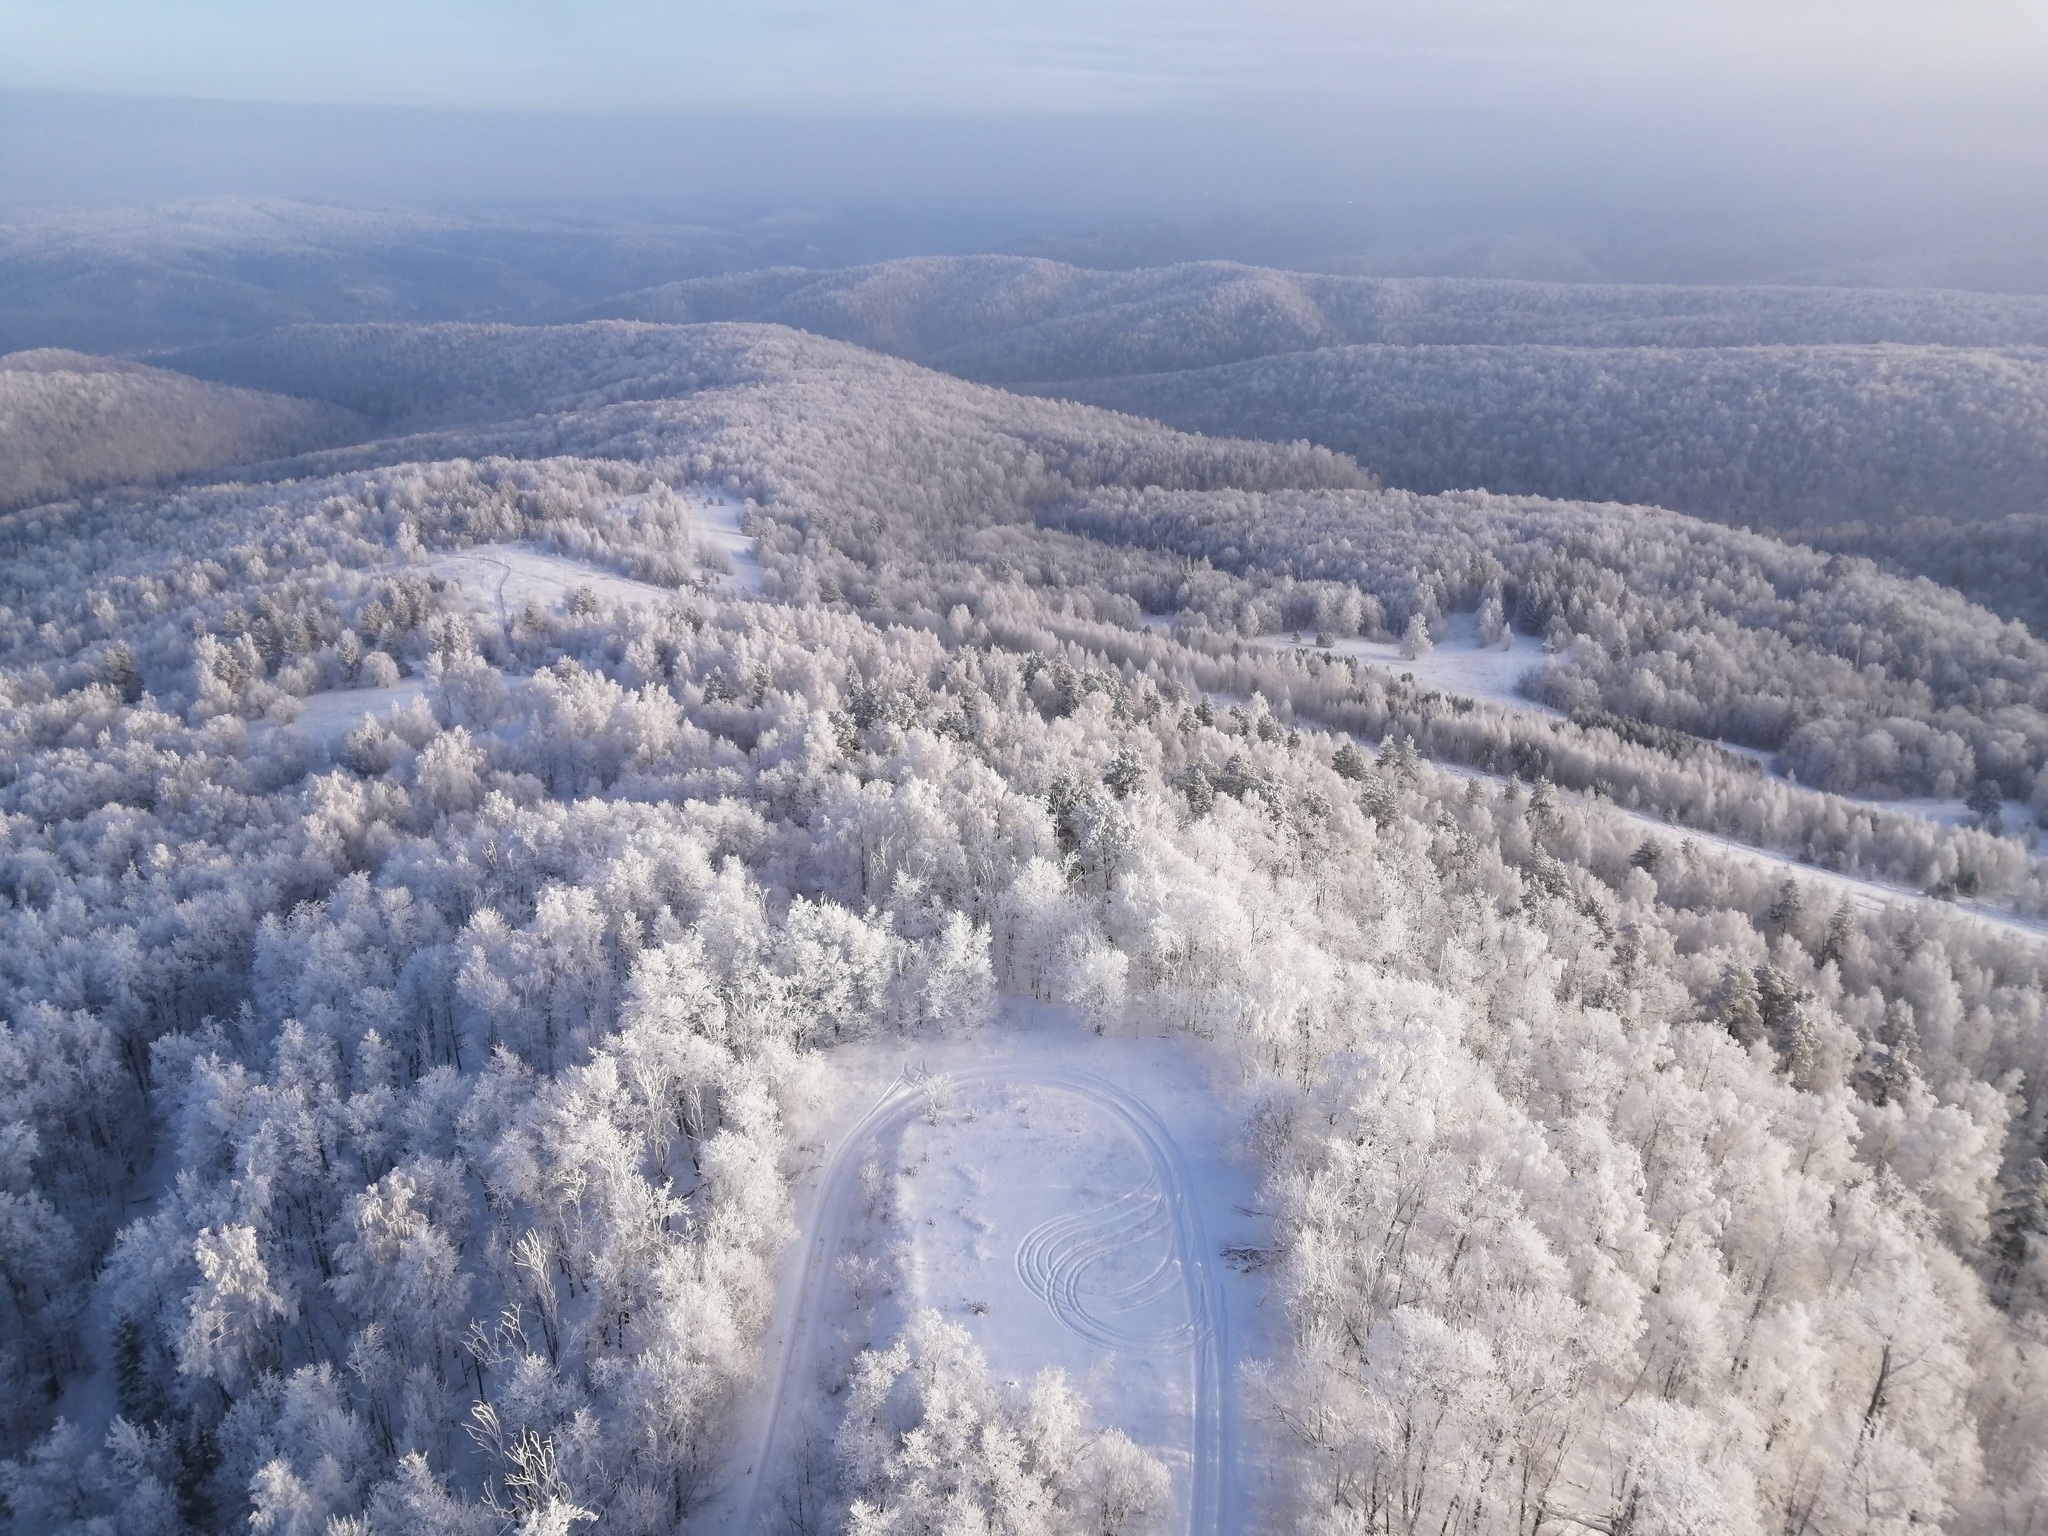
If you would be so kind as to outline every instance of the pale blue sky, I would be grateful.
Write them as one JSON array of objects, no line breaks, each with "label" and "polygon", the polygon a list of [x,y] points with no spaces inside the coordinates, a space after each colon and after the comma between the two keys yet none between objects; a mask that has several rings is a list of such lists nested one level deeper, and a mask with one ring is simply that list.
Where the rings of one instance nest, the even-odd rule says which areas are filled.
[{"label": "pale blue sky", "polygon": [[926,114],[1045,112],[1160,107],[1302,95],[1338,99],[1428,82],[1480,90],[1538,73],[1565,86],[1608,80],[1664,82],[1681,91],[1899,101],[1924,92],[1985,102],[2009,90],[2037,91],[2048,66],[2048,5],[2030,0],[1288,0],[596,0],[0,0],[0,87],[276,101],[610,111]]},{"label": "pale blue sky", "polygon": [[1939,230],[1951,205],[2048,212],[2048,0],[752,0],[0,0],[0,199],[116,199],[242,191],[405,198],[743,195],[760,201],[1023,204],[1125,218],[1153,210],[1301,203],[1585,200],[1639,204],[1836,209]]}]

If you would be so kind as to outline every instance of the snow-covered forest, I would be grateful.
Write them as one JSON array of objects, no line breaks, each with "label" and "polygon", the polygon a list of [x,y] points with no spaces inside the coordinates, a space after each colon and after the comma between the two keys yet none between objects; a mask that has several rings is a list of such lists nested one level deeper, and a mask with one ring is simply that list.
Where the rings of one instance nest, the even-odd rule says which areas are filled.
[{"label": "snow-covered forest", "polygon": [[1104,273],[1020,257],[906,259],[832,273],[786,267],[679,281],[594,305],[589,314],[658,321],[770,320],[880,349],[981,381],[1018,385],[1155,417],[1189,430],[1317,442],[1356,456],[1389,485],[1426,492],[1483,486],[1497,492],[1652,504],[1740,526],[1785,530],[1820,549],[1871,556],[1906,574],[1925,574],[2039,630],[2048,619],[2043,502],[2048,486],[2041,346],[2048,341],[2048,301],[2037,296],[1880,289],[1648,286],[1354,277],[1210,263]]},{"label": "snow-covered forest", "polygon": [[1203,431],[1227,422],[1252,436],[1316,440],[1369,461],[1391,485],[1425,491],[1460,485],[1591,500],[1657,504],[1726,522],[1789,529],[1900,514],[1975,520],[2038,512],[2048,492],[2048,357],[2040,350],[1885,346],[1758,346],[1737,348],[1374,346],[1327,349],[1184,373],[1057,386],[1063,393]]},{"label": "snow-covered forest", "polygon": [[258,460],[281,458],[360,437],[367,425],[354,414],[322,402],[278,397],[202,383],[182,374],[47,348],[0,358],[0,508],[21,507],[125,482],[151,482]]},{"label": "snow-covered forest", "polygon": [[[1149,346],[1194,304],[1316,298],[1310,340],[1628,348],[1824,344],[1918,368],[1995,355],[2018,374],[2048,331],[2036,301],[1895,295],[1272,281],[1249,269],[1083,275],[1048,263],[902,264],[830,278],[786,268],[620,299],[665,323],[312,325],[208,341],[151,359],[192,388],[284,403],[336,435],[178,463],[84,462],[0,525],[0,1505],[22,1536],[756,1531],[1698,1533],[2039,1532],[2048,1491],[2048,648],[2026,624],[1921,576],[1891,548],[1835,554],[1656,506],[1398,487],[1397,469],[1307,430],[1205,434],[964,378],[942,346],[1025,347],[1035,325]],[[2012,431],[2004,486],[2029,484],[2020,394],[1925,373],[1829,430]],[[1430,650],[1464,632],[1528,665],[1497,697],[1430,682]],[[777,324],[828,310],[872,327],[841,340]],[[1850,412],[1815,373],[1782,413]],[[1328,335],[1406,305],[1412,332]]]},{"label": "snow-covered forest", "polygon": [[591,308],[590,317],[683,323],[729,320],[770,320],[906,357],[983,382],[1014,383],[1179,372],[1288,353],[1351,345],[1714,348],[1896,344],[1956,348],[2036,348],[2048,344],[2048,301],[2038,296],[1909,289],[1591,284],[1448,278],[1372,278],[1208,262],[1104,272],[1021,256],[916,257],[835,271],[783,267],[692,278],[609,299]]}]

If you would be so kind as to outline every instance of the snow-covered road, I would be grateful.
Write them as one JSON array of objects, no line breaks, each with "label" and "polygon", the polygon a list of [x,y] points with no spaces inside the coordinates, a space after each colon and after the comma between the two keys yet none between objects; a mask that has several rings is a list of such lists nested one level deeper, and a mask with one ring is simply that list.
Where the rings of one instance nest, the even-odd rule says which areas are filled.
[{"label": "snow-covered road", "polygon": [[1122,1131],[1141,1150],[1148,1173],[1140,1183],[1109,1202],[1039,1223],[1026,1234],[1014,1257],[1018,1275],[1047,1308],[1046,1320],[1101,1348],[1185,1354],[1192,1368],[1191,1437],[1181,1528],[1196,1536],[1222,1532],[1232,1500],[1231,1416],[1226,1401],[1229,1341],[1221,1274],[1197,1185],[1181,1148],[1159,1114],[1142,1099],[1093,1072],[1029,1059],[930,1073],[902,1073],[837,1144],[816,1179],[815,1211],[793,1286],[783,1298],[789,1315],[769,1368],[773,1387],[753,1444],[739,1456],[742,1485],[733,1503],[735,1533],[768,1529],[777,1474],[795,1455],[793,1424],[831,1324],[825,1299],[834,1265],[861,1217],[857,1186],[862,1162],[878,1143],[949,1095],[978,1088],[1027,1089],[1072,1100]]},{"label": "snow-covered road", "polygon": [[[1565,714],[1519,694],[1520,677],[1543,659],[1540,649],[1521,638],[1509,650],[1479,644],[1474,614],[1454,614],[1445,618],[1443,638],[1425,658],[1403,659],[1396,643],[1349,639],[1337,642],[1332,651],[1411,678],[1418,684],[1545,719],[1562,720]],[[1918,890],[1858,875],[1830,871],[1799,860],[1793,854],[1670,822],[1609,803],[1607,809],[1663,839],[1690,842],[1708,853],[1752,864],[1772,866],[1868,910],[1934,900]],[[2048,920],[2018,915],[1991,902],[1944,902],[1945,909],[2031,936],[2048,935]],[[1856,802],[1954,827],[1965,818],[1961,801],[1861,801]],[[1257,643],[1284,650],[1311,652],[1319,650],[1294,634],[1278,633],[1260,637]],[[1504,777],[1439,759],[1435,767],[1460,776],[1504,782]],[[1722,742],[1715,744],[1755,760],[1773,777],[1770,754]],[[2007,826],[2025,827],[2031,814],[2026,806],[2010,801],[2005,808]],[[1173,621],[1147,618],[1148,626],[1170,632]],[[1377,744],[1360,739],[1359,746],[1370,753]],[[1236,702],[1220,694],[1210,696],[1220,702]]]}]

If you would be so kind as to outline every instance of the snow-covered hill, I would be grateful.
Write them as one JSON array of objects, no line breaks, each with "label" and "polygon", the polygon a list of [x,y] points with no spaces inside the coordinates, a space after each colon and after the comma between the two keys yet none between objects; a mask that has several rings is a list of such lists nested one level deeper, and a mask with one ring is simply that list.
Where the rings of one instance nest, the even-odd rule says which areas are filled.
[{"label": "snow-covered hill", "polygon": [[[2048,940],[2015,918],[2048,910],[2039,846],[1791,783],[1657,713],[1768,695],[1785,730],[1956,737],[1974,770],[2038,779],[2039,644],[1950,593],[1654,509],[1385,491],[1328,448],[1198,436],[1082,405],[1022,397],[784,327],[602,323],[560,328],[359,326],[295,331],[182,356],[181,366],[362,411],[384,435],[200,483],[0,516],[0,1498],[17,1531],[660,1532],[914,1528],[1298,1530],[1397,1508],[1428,1529],[2019,1530],[2044,1503],[2039,1329],[2048,1309]],[[1491,696],[1520,679],[1418,663],[1514,624],[1558,713]]]},{"label": "snow-covered hill", "polygon": [[321,402],[201,383],[179,373],[64,351],[42,350],[0,356],[0,510],[46,502],[117,484],[155,481],[290,455],[360,439],[369,425],[351,412]]}]

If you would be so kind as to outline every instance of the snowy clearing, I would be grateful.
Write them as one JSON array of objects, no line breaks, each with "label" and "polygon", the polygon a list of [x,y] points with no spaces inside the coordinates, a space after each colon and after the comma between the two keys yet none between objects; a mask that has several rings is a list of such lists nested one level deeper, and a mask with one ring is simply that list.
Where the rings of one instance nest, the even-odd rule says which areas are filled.
[{"label": "snowy clearing", "polygon": [[739,589],[751,594],[759,594],[763,586],[763,571],[757,558],[755,540],[742,529],[743,506],[724,496],[708,495],[700,505],[693,506],[693,538],[701,557],[711,555],[714,566],[719,555],[731,566],[730,580]]},{"label": "snowy clearing", "polygon": [[[1307,633],[1283,631],[1254,636],[1249,643],[1276,649],[1347,657],[1409,677],[1419,685],[1480,700],[1552,719],[1565,719],[1564,713],[1526,698],[1516,690],[1522,677],[1544,659],[1540,644],[1524,636],[1514,636],[1511,646],[1482,646],[1477,637],[1477,614],[1452,614],[1443,621],[1444,634],[1426,657],[1404,658],[1399,641],[1355,637],[1333,640],[1329,646],[1318,645]],[[1178,629],[1177,615],[1147,614],[1140,621],[1146,629],[1172,636]]]},{"label": "snowy clearing", "polygon": [[426,694],[427,678],[413,677],[384,688],[335,690],[307,696],[285,727],[332,750],[359,721],[405,706]]},{"label": "snowy clearing", "polygon": [[559,608],[578,588],[588,588],[602,603],[625,604],[672,601],[676,594],[669,589],[627,577],[569,557],[540,551],[518,542],[482,545],[437,556],[428,567],[437,575],[458,582],[473,609],[505,626],[530,601],[546,608]]},{"label": "snowy clearing", "polygon": [[[860,1348],[881,1347],[909,1316],[928,1307],[968,1329],[998,1378],[1019,1383],[1046,1367],[1060,1368],[1091,1403],[1095,1427],[1119,1427],[1172,1471],[1177,1531],[1243,1530],[1247,1512],[1237,1444],[1242,1437],[1231,1389],[1241,1348],[1256,1331],[1262,1283],[1223,1264],[1220,1252],[1258,1249],[1251,1170],[1227,1161],[1233,1124],[1180,1039],[1101,1039],[1058,1010],[1011,998],[1000,1021],[975,1038],[921,1046],[914,1063],[893,1043],[842,1047],[828,1058],[837,1090],[809,1145],[822,1159],[798,1190],[802,1237],[785,1257],[776,1321],[764,1343],[769,1387],[736,1463],[737,1485],[704,1516],[700,1529],[773,1530],[782,1512],[781,1489],[757,1469],[786,1471],[831,1437],[839,1388]],[[1144,1083],[1143,1099],[1118,1085]]]},{"label": "snowy clearing", "polygon": [[1448,614],[1438,627],[1442,633],[1427,656],[1404,658],[1398,640],[1338,639],[1326,648],[1315,645],[1311,637],[1284,632],[1257,637],[1256,643],[1284,649],[1332,653],[1410,676],[1420,686],[1482,700],[1553,719],[1564,718],[1563,712],[1531,700],[1517,691],[1521,678],[1544,659],[1541,644],[1524,636],[1512,636],[1510,646],[1483,646],[1478,639],[1476,613]]},{"label": "snowy clearing", "polygon": [[[578,588],[587,589],[602,602],[617,604],[667,602],[677,595],[667,589],[622,576],[578,560],[510,543],[485,545],[440,555],[428,567],[433,573],[458,584],[471,610],[504,626],[529,603],[560,611]],[[331,753],[357,723],[427,695],[428,679],[414,675],[387,687],[330,690],[304,697],[281,727],[318,742]]]},{"label": "snowy clearing", "polygon": [[[471,610],[504,626],[529,603],[560,612],[580,588],[607,604],[661,603],[675,599],[677,592],[610,571],[590,563],[517,543],[493,543],[436,555],[428,570],[459,585]],[[385,688],[332,690],[308,696],[284,726],[332,750],[359,721],[408,704],[426,693],[427,680],[414,676]],[[763,572],[754,553],[754,540],[741,530],[742,506],[726,497],[708,495],[694,507],[699,550],[710,554],[709,567],[720,581],[752,594],[762,590]]]}]

